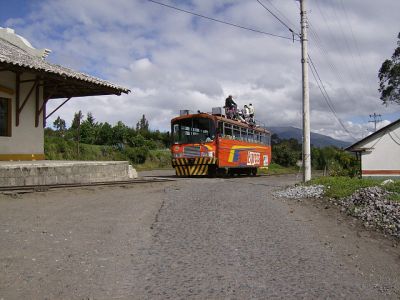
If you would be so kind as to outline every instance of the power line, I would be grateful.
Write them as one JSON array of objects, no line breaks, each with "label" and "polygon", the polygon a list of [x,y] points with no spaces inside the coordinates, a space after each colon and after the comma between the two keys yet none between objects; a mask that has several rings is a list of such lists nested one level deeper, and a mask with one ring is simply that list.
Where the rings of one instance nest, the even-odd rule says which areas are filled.
[{"label": "power line", "polygon": [[284,22],[275,14],[266,6],[259,0],[255,0],[266,10],[275,18],[285,27],[289,30],[292,34],[297,36],[300,37],[300,35],[291,28]]},{"label": "power line", "polygon": [[[345,82],[344,78],[343,78],[342,74],[331,60],[329,54],[317,32],[317,31],[314,30],[314,25],[313,27],[310,21],[309,23],[311,36],[312,35],[314,38],[316,48],[320,53],[323,58],[324,56],[324,60],[333,73],[335,74],[339,81],[344,82]],[[354,98],[350,93],[346,87],[347,86],[343,85],[342,88],[348,99],[355,103],[356,105],[356,102]],[[363,115],[362,117],[364,122],[367,123],[367,121]]]},{"label": "power line", "polygon": [[[352,27],[350,22],[347,17],[347,14],[343,5],[343,3],[341,3],[343,12],[339,11],[340,7],[333,4],[332,6],[333,8],[333,12],[335,16],[335,20],[339,25],[340,31],[343,37],[344,41],[349,53],[354,66],[353,70],[357,73],[356,76],[357,76],[364,81],[365,86],[369,86],[368,81],[366,78],[366,72],[363,72],[360,68],[360,67],[356,62],[354,53],[353,48],[355,47],[351,47],[350,39],[348,39],[349,28],[352,33]],[[344,20],[347,21],[348,25],[348,29],[347,30],[343,29],[344,25],[342,26],[341,18],[339,18],[338,14],[345,16]],[[353,35],[353,39],[355,40],[354,33]]]},{"label": "power line", "polygon": [[186,10],[170,5],[156,1],[152,0],[147,0],[147,1],[178,11],[188,14],[203,18],[212,21],[238,28],[249,31],[266,35],[275,37],[289,40],[293,40],[293,38],[279,35],[259,30],[228,22],[217,19],[200,14],[190,11]]},{"label": "power line", "polygon": [[278,14],[280,14],[282,18],[284,18],[287,22],[288,23],[292,25],[292,27],[296,27],[296,25],[292,22],[291,21],[291,20],[284,15],[281,10],[280,10],[275,6],[271,0],[267,0],[270,5],[276,10]]},{"label": "power line", "polygon": [[369,117],[374,119],[373,120],[368,122],[370,123],[374,123],[374,130],[376,133],[377,127],[377,123],[382,122],[381,116],[382,117],[380,114],[373,113],[372,116],[370,113]]},{"label": "power line", "polygon": [[[336,12],[336,6],[332,5],[332,10],[335,15],[336,16],[330,19],[334,20],[339,26],[339,28],[344,40],[344,44],[346,47],[338,47],[338,52],[342,58],[345,62],[346,58],[345,48],[349,50],[350,57],[353,63],[353,67],[351,68],[351,64],[345,64],[348,70],[348,74],[353,82],[357,82],[357,78],[361,79],[365,81],[366,80],[367,84],[363,83],[361,91],[366,98],[367,94],[367,86],[371,86],[366,78],[365,72],[359,72],[360,70],[356,67],[358,66],[355,62],[353,52],[351,50],[339,18]],[[342,44],[334,34],[328,21],[327,16],[324,12],[328,12],[328,10],[323,10],[320,6],[319,1],[315,1],[319,12],[323,19],[329,34],[336,45],[340,45]],[[356,77],[354,76],[356,73]]]},{"label": "power line", "polygon": [[[318,1],[316,1],[317,8],[319,12],[323,19],[329,34],[331,37],[331,38],[335,45],[341,45],[340,41],[336,38],[336,36],[333,32],[330,25],[329,24],[328,20],[324,11],[320,6]],[[343,61],[345,61],[345,54],[343,51],[344,47],[339,47],[338,49],[338,53],[339,53]],[[348,74],[353,82],[356,82],[356,80],[353,75],[350,68]],[[345,64],[347,68],[348,66],[349,68],[349,64]],[[347,40],[344,41],[347,42]],[[340,27],[340,22],[339,25]]]},{"label": "power line", "polygon": [[343,129],[355,140],[357,140],[349,131],[345,126],[343,122],[339,117],[334,107],[331,99],[327,91],[315,66],[310,56],[308,55],[309,61],[310,59],[311,70],[314,78],[320,90],[323,97],[329,108],[332,112],[334,116],[337,120]]},{"label": "power line", "polygon": [[355,140],[357,140],[350,132],[346,127],[343,122],[339,117],[334,107],[331,99],[330,98],[329,94],[328,94],[324,85],[315,66],[311,60],[310,56],[309,58],[311,63],[311,68],[312,74],[321,93],[323,97],[329,108],[338,122],[344,130],[350,136]]},{"label": "power line", "polygon": [[344,5],[343,0],[340,0],[341,7],[344,13],[345,17],[346,20],[349,26],[351,35],[354,45],[355,45],[356,53],[357,54],[363,70],[362,71],[364,72],[360,72],[364,75],[364,79],[367,79],[366,81],[367,84],[368,82],[368,80],[366,76],[366,74],[368,74],[367,70],[366,70],[364,61],[362,58],[360,49],[351,24],[350,20],[348,16],[347,11]]}]

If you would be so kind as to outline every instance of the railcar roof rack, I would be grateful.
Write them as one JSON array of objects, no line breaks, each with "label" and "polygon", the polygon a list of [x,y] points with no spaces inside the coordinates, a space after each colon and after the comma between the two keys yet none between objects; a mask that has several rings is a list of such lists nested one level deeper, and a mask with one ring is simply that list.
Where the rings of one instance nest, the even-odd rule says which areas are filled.
[{"label": "railcar roof rack", "polygon": [[[198,110],[197,113],[207,114],[211,115],[218,116],[226,118],[225,108],[223,107],[212,107],[212,112],[202,112]],[[256,119],[255,120],[255,127],[262,128],[266,130],[268,130],[265,123]],[[193,111],[184,109],[185,110],[180,110],[180,116],[184,116],[192,114],[194,114],[194,112]],[[240,120],[235,120],[238,121]]]}]

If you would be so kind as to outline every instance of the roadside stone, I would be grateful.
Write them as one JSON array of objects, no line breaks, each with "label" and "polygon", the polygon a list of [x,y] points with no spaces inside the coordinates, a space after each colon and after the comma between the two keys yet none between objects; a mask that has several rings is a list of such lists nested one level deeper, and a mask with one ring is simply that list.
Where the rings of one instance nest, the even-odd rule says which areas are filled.
[{"label": "roadside stone", "polygon": [[299,185],[300,186],[291,187],[286,189],[282,191],[275,192],[274,195],[278,197],[290,198],[291,199],[313,198],[320,198],[323,196],[324,192],[324,186],[322,185],[311,185],[307,186]]},{"label": "roadside stone", "polygon": [[[360,189],[355,192],[351,196],[339,199],[329,199],[330,203],[340,207],[340,211],[348,214],[356,218],[361,220],[365,228],[376,228],[383,231],[385,233],[400,238],[400,202],[396,202],[388,199],[388,197],[391,193],[380,187],[376,186],[377,187],[369,187]],[[304,198],[323,198],[325,186],[321,185],[312,185],[308,186],[298,185],[300,186],[290,187],[281,191],[275,192],[274,195],[278,197],[282,197],[300,200]],[[326,210],[330,206],[325,206]]]},{"label": "roadside stone", "polygon": [[381,186],[382,186],[393,183],[395,182],[391,179],[386,179],[388,180],[384,180],[381,184]]},{"label": "roadside stone", "polygon": [[391,194],[380,187],[367,187],[369,188],[364,188],[357,191],[351,196],[337,200],[340,206],[349,214],[362,220],[365,227],[370,228],[377,228],[381,230],[385,233],[396,237],[400,237],[400,203],[386,199]]}]

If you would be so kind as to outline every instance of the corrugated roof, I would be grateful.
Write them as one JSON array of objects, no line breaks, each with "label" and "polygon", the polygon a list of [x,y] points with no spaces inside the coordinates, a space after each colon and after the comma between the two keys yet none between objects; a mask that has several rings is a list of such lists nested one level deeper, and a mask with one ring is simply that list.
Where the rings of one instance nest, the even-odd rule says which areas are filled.
[{"label": "corrugated roof", "polygon": [[101,79],[58,65],[50,63],[41,58],[28,53],[22,49],[4,39],[0,38],[0,63],[9,65],[19,68],[29,69],[36,72],[52,74],[65,79],[67,78],[91,84],[97,86],[113,90],[115,94],[128,93],[131,91],[126,88]]}]

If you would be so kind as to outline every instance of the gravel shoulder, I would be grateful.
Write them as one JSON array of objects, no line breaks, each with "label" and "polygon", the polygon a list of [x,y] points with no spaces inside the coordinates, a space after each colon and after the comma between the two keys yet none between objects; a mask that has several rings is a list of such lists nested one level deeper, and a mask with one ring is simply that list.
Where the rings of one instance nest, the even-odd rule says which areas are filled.
[{"label": "gravel shoulder", "polygon": [[291,207],[290,213],[297,214],[299,220],[306,223],[316,231],[320,241],[326,248],[335,253],[341,258],[341,264],[348,266],[356,273],[371,280],[371,286],[383,294],[385,298],[389,298],[400,299],[400,278],[399,274],[400,264],[400,249],[399,240],[370,228],[366,228],[360,220],[346,214],[337,206],[333,205],[325,199],[314,199],[312,198],[299,201],[286,199],[282,200]]},{"label": "gravel shoulder", "polygon": [[[123,186],[67,189],[19,195],[15,197],[0,195],[0,299],[189,299],[342,298],[375,299],[379,298],[398,299],[400,295],[400,251],[393,241],[379,234],[364,229],[353,219],[330,207],[325,209],[323,200],[311,200],[299,201],[274,197],[274,192],[298,181],[296,176],[271,176],[227,178],[194,178],[158,183]],[[150,172],[145,176],[158,176],[158,172]],[[161,176],[171,176],[164,170]]]}]

